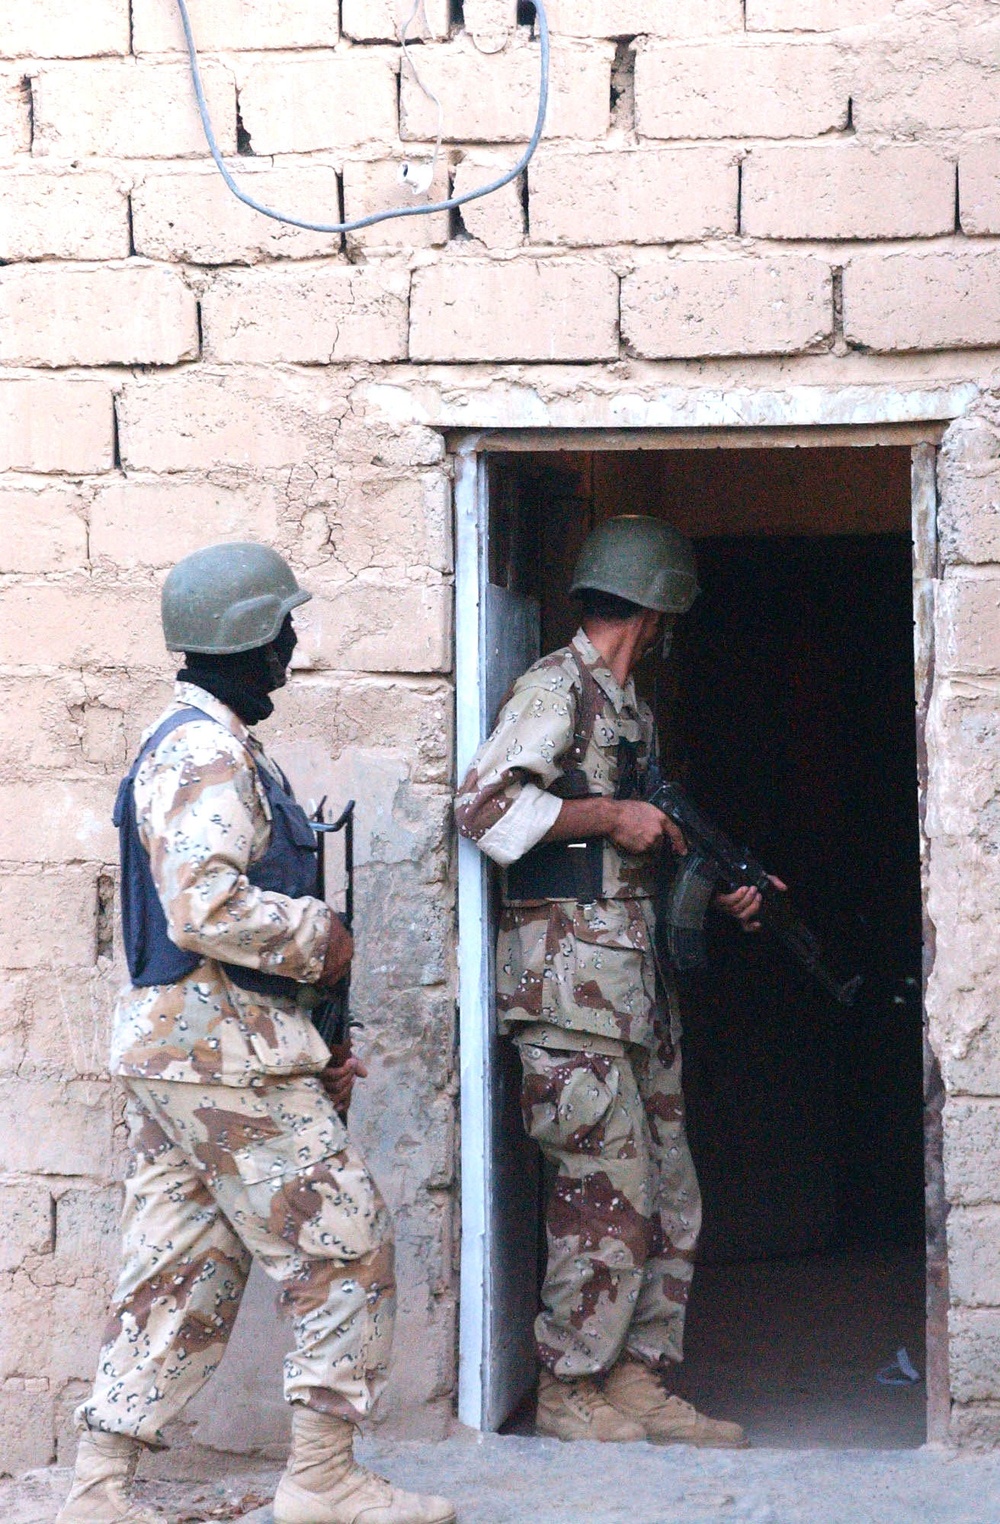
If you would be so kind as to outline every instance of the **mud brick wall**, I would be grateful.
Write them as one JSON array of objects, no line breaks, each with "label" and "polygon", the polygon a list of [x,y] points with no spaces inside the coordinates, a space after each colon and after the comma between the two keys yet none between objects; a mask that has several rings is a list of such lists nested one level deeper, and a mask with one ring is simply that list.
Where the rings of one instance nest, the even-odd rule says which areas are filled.
[{"label": "mud brick wall", "polygon": [[[231,198],[206,155],[173,0],[36,0],[7,7],[0,33],[0,1318],[0,1471],[67,1454],[68,1412],[90,1376],[114,1273],[122,1144],[119,1103],[103,1072],[110,1001],[123,972],[115,950],[115,845],[108,817],[117,776],[169,689],[157,620],[157,589],[170,562],[214,538],[255,536],[279,546],[317,597],[302,614],[297,670],[267,731],[305,790],[358,793],[361,859],[358,994],[373,1071],[355,1121],[397,1215],[402,1293],[399,1357],[386,1415],[398,1433],[441,1433],[454,1393],[456,1281],[454,892],[448,804],[453,767],[451,469],[441,419],[613,416],[622,392],[645,407],[669,389],[893,388],[975,381],[982,395],[945,438],[927,827],[929,904],[937,948],[930,989],[931,1031],[947,1088],[945,1182],[950,1211],[953,1432],[990,1441],[1000,1436],[1000,1104],[996,745],[1000,724],[1000,424],[1000,153],[995,64],[1000,15],[984,0],[552,0],[552,101],[546,138],[524,181],[457,214],[380,225],[342,240],[268,222]],[[255,195],[308,218],[353,217],[398,202],[401,158],[428,159],[436,114],[399,59],[396,0],[191,0],[207,94],[222,148]],[[413,56],[446,110],[437,191],[477,184],[516,158],[533,118],[539,55],[527,5],[490,0],[426,0]],[[219,1377],[212,1408],[247,1410],[249,1374],[239,1363]],[[268,1443],[260,1428],[219,1435],[203,1412],[193,1423],[216,1442]],[[259,1339],[270,1316],[266,1293],[251,1313]]]}]

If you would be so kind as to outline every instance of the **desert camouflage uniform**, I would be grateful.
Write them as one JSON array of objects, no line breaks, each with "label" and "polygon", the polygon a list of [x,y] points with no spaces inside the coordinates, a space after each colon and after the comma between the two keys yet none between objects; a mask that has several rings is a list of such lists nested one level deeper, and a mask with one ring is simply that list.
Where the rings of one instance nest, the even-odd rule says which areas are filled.
[{"label": "desert camouflage uniform", "polygon": [[115,1010],[111,1063],[112,1073],[144,1079],[247,1085],[264,1076],[320,1071],[329,1053],[309,1021],[297,1009],[294,999],[259,995],[242,990],[228,978],[216,958],[309,983],[319,977],[330,932],[330,909],[314,898],[292,899],[256,888],[245,878],[245,868],[263,856],[270,838],[270,808],[252,760],[276,773],[259,743],[231,710],[195,684],[177,683],[175,701],[146,732],[143,741],[180,707],[193,705],[219,724],[197,719],[172,731],[141,764],[133,787],[138,824],[172,939],[202,954],[205,960],[188,976],[171,985],[124,989]]},{"label": "desert camouflage uniform", "polygon": [[91,1397],[76,1412],[81,1424],[162,1444],[162,1430],[219,1364],[254,1256],[277,1283],[294,1315],[295,1349],[285,1361],[285,1397],[354,1422],[369,1412],[384,1384],[394,1313],[392,1242],[386,1207],[316,1075],[328,1063],[329,1051],[293,999],[245,992],[229,979],[219,959],[311,982],[321,974],[332,914],[320,901],[265,892],[247,882],[246,869],[263,855],[270,837],[270,810],[254,764],[274,767],[233,712],[197,686],[177,684],[176,701],[147,735],[181,704],[194,705],[218,724],[196,718],[172,731],[143,762],[134,781],[137,821],[171,934],[204,960],[177,984],[123,990],[115,1010],[111,1069],[126,1082],[132,1155],[126,1181],[124,1263]]},{"label": "desert camouflage uniform", "polygon": [[[518,1042],[524,1074],[522,1101],[526,1128],[558,1171],[547,1213],[548,1261],[535,1337],[540,1362],[560,1377],[607,1372],[625,1348],[652,1365],[682,1359],[684,1318],[701,1215],[698,1185],[684,1129],[676,994],[657,968],[653,945],[653,863],[604,841],[602,898],[589,905],[568,901],[515,902],[505,893],[498,940],[496,977],[499,1026]],[[636,744],[641,767],[653,743],[653,715],[637,698],[632,680],[620,686],[582,629],[569,646],[541,660],[520,678],[502,706],[495,730],[478,752],[457,795],[458,828],[504,868],[542,841],[560,813],[562,800],[550,791],[572,766],[584,771],[591,794],[615,795],[619,738]]]}]

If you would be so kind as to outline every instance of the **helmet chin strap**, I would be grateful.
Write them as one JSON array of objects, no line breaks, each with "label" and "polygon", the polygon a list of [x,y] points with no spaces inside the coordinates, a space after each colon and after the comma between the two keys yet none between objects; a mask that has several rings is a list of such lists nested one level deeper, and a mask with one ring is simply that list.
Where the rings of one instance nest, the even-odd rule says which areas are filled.
[{"label": "helmet chin strap", "polygon": [[677,615],[670,613],[664,613],[657,616],[663,620],[662,632],[658,639],[651,638],[639,657],[639,661],[645,661],[656,654],[660,660],[665,662],[669,657],[673,642]]}]

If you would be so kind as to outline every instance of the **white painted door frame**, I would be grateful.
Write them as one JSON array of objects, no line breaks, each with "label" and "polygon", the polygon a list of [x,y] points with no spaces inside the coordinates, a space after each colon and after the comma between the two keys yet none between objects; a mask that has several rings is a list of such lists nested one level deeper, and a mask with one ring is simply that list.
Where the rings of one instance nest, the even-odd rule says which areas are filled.
[{"label": "white painted door frame", "polygon": [[[491,406],[480,430],[471,434],[468,412],[452,420],[439,416],[433,422],[449,431],[455,471],[456,595],[456,772],[462,777],[489,721],[485,711],[483,599],[488,575],[487,453],[519,450],[821,447],[825,445],[935,444],[946,424],[966,411],[978,392],[972,385],[902,391],[891,388],[795,389],[782,393],[704,394],[678,404],[673,427],[668,406],[638,410],[634,427],[604,416],[571,430],[533,415],[529,430],[512,398],[509,422]],[[458,841],[458,894],[462,1215],[458,1418],[473,1429],[485,1429],[491,1373],[488,1306],[491,1211],[491,1084],[489,1036],[493,1022],[486,867],[481,855],[469,842]],[[927,461],[914,479],[914,528],[919,588],[916,605],[919,676],[930,635],[923,539],[934,533],[932,469]]]},{"label": "white painted door frame", "polygon": [[[487,1386],[487,1342],[488,1230],[491,1199],[490,1114],[490,996],[486,862],[470,841],[458,838],[458,973],[460,997],[461,1217],[459,1364],[458,1414],[460,1421],[477,1430],[483,1427]],[[462,778],[482,736],[485,722],[481,609],[487,574],[488,499],[479,478],[485,473],[485,457],[474,452],[459,452],[455,457],[456,581],[456,777]]]}]

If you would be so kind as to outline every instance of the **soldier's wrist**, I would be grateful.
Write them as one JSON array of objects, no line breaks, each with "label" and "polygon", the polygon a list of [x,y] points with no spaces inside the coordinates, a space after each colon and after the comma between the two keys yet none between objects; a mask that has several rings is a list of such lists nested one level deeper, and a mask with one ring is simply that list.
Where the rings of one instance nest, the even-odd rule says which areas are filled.
[{"label": "soldier's wrist", "polygon": [[603,802],[604,825],[601,834],[612,838],[620,827],[623,817],[623,802],[612,797],[608,797]]}]

